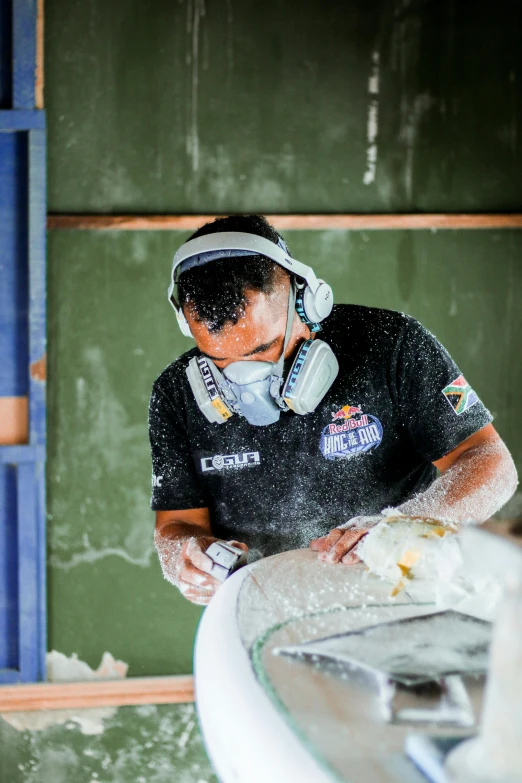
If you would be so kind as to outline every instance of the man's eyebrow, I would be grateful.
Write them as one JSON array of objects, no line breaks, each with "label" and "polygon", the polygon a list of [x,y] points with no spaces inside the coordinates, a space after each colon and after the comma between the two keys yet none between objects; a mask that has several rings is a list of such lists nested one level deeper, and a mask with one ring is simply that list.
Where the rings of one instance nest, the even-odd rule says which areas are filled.
[{"label": "man's eyebrow", "polygon": [[277,342],[279,338],[274,338],[273,340],[267,343],[261,344],[251,351],[242,355],[244,356],[248,356],[263,352],[267,350],[273,346]]},{"label": "man's eyebrow", "polygon": [[[267,343],[261,344],[252,350],[242,355],[245,357],[264,352],[274,345],[278,340],[279,338],[276,337],[271,341]],[[208,358],[214,361],[222,361],[227,360],[227,357],[215,357],[208,354],[203,354]]]}]

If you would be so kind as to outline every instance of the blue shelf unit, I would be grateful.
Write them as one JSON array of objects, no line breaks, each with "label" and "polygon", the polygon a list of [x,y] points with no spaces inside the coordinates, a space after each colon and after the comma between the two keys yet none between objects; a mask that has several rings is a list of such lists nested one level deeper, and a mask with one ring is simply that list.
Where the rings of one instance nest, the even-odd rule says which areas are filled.
[{"label": "blue shelf unit", "polygon": [[45,680],[46,626],[45,456],[46,446],[45,357],[46,345],[46,132],[44,111],[36,109],[37,36],[37,0],[0,0],[0,398],[28,398],[28,441],[19,445],[0,445],[0,683],[33,682]]}]

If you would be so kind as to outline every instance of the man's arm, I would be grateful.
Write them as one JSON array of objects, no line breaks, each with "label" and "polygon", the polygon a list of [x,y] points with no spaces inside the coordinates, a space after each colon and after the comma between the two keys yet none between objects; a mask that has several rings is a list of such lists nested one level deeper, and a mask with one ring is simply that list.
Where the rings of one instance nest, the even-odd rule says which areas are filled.
[{"label": "man's arm", "polygon": [[[488,424],[442,458],[433,463],[442,473],[425,492],[418,494],[393,510],[405,515],[446,520],[462,524],[471,521],[482,523],[503,506],[513,494],[518,484],[517,470],[507,448],[492,424]],[[356,554],[351,551],[372,526],[383,520],[381,516],[368,517],[357,517],[345,524],[347,529],[337,528],[324,537],[312,541],[310,545],[312,549],[319,552],[319,558],[327,562],[351,564],[359,561]]]},{"label": "man's arm", "polygon": [[[208,507],[175,511],[157,511],[154,540],[165,578],[177,587],[187,599],[194,603],[203,605],[208,604],[211,598],[222,583],[210,575],[213,560],[204,553],[210,544],[218,540],[212,534]],[[248,552],[248,547],[241,542],[228,542]]]},{"label": "man's arm", "polygon": [[433,463],[442,474],[427,490],[398,507],[397,511],[410,516],[425,516],[448,520],[458,523],[465,523],[471,521],[481,523],[487,520],[506,503],[515,491],[518,483],[517,471],[509,451],[492,424],[488,424],[442,458]]},{"label": "man's arm", "polygon": [[[156,513],[154,540],[165,578],[177,587],[188,600],[198,604],[207,604],[221,583],[208,574],[212,567],[212,562],[205,552],[216,539],[212,533],[209,513],[195,468],[185,423],[181,411],[183,407],[182,400],[176,398],[177,383],[174,366],[174,376],[156,381],[153,388],[149,408],[149,433],[151,446],[153,479],[151,504]],[[163,391],[162,384],[167,387],[167,391]]]}]

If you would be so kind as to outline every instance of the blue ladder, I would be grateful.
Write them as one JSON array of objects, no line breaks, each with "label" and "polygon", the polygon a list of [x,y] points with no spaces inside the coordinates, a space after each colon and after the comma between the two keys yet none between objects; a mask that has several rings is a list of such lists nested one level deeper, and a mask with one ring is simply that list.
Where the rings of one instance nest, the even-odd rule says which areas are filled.
[{"label": "blue ladder", "polygon": [[10,400],[28,405],[28,434],[9,445],[0,445],[0,683],[31,682],[45,679],[46,625],[45,459],[46,439],[46,397],[45,368],[46,332],[46,134],[44,111],[37,108],[37,44],[38,0],[0,0],[0,434]]}]

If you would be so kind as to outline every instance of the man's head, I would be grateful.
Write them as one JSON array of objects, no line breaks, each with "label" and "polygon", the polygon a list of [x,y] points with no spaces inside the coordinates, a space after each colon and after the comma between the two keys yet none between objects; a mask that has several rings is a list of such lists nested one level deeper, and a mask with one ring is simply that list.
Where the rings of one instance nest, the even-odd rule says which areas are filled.
[{"label": "man's head", "polygon": [[[289,273],[273,261],[262,256],[238,257],[213,261],[181,273],[178,282],[178,299],[199,349],[222,368],[235,361],[253,360],[275,362],[281,354],[286,326],[290,279]],[[277,244],[281,237],[263,216],[253,215],[220,218],[201,227],[190,239],[218,232],[240,232],[258,235]],[[309,329],[294,312],[291,336],[285,354],[291,356],[298,344],[309,337]]]}]

